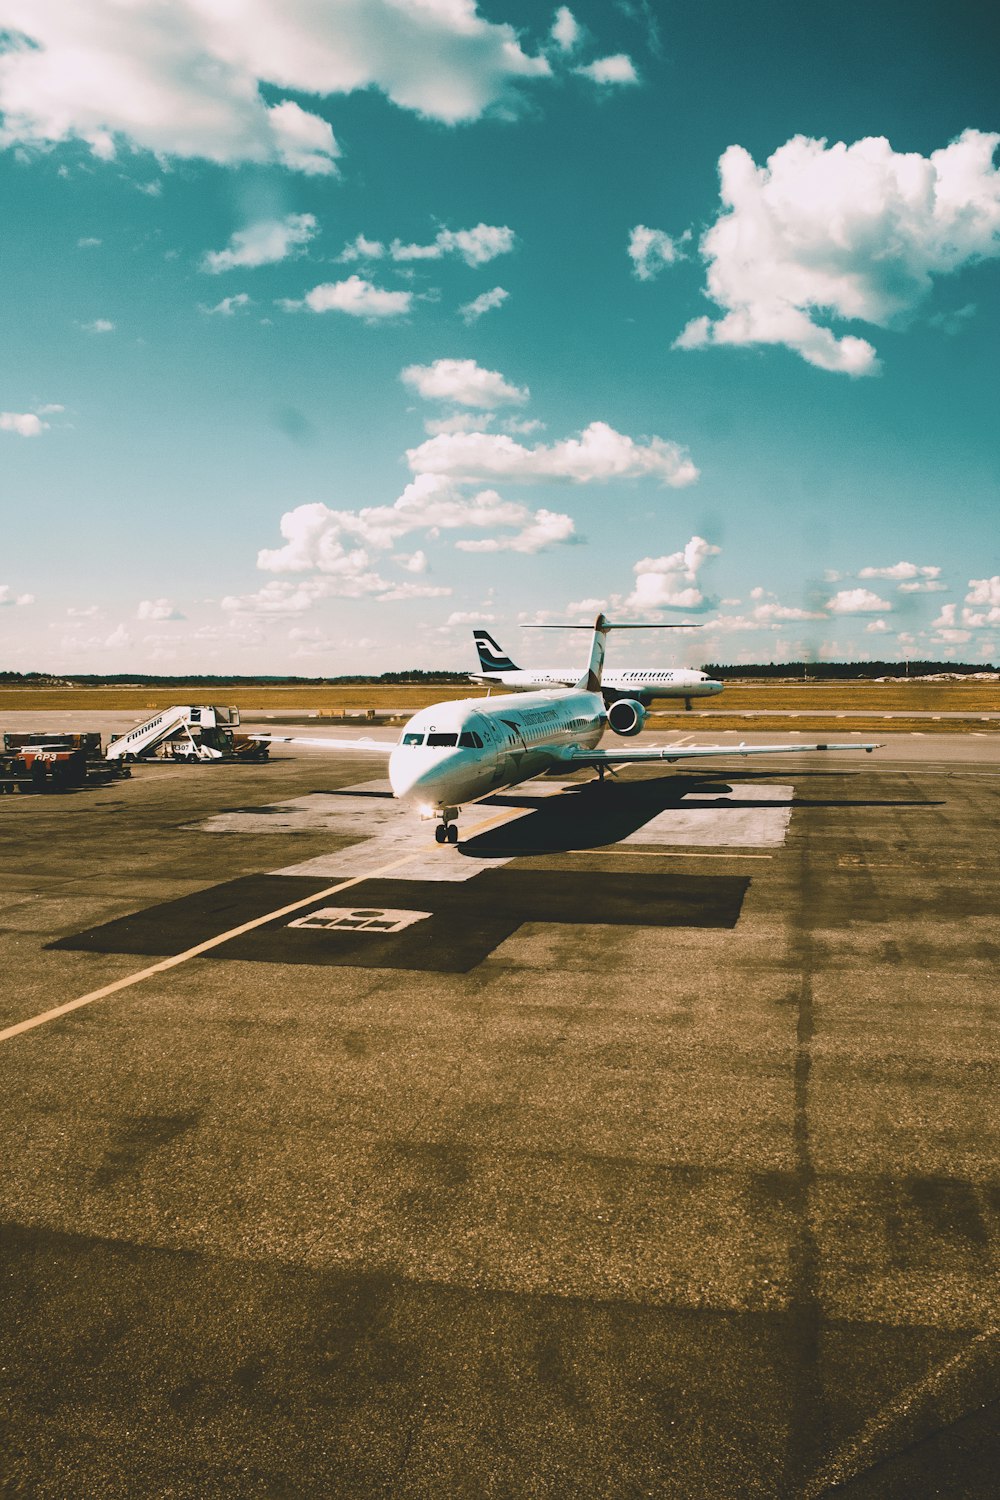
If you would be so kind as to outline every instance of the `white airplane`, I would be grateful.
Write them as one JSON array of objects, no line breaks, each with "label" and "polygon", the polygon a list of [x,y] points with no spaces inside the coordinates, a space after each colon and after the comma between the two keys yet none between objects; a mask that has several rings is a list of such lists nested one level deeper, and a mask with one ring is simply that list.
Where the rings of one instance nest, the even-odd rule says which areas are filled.
[{"label": "white airplane", "polygon": [[[607,705],[625,697],[647,705],[655,698],[684,697],[686,709],[691,710],[692,698],[712,696],[722,691],[724,684],[695,669],[630,669],[605,673],[602,680],[602,694]],[[536,690],[556,686],[570,687],[576,684],[577,673],[563,669],[519,669],[486,629],[478,628],[473,631],[482,672],[469,675],[472,681],[500,686],[519,692]],[[700,626],[658,625],[648,628],[701,628]]]},{"label": "white airplane", "polygon": [[641,731],[647,712],[639,701],[623,699],[607,707],[601,692],[607,633],[615,627],[599,614],[594,625],[589,667],[573,687],[442,702],[418,711],[405,726],[397,742],[259,735],[255,739],[310,744],[340,751],[386,756],[392,794],[427,818],[441,819],[435,831],[438,843],[458,843],[456,820],[460,808],[554,770],[596,769],[602,780],[607,769],[623,764],[677,761],[690,758],[820,751],[874,751],[879,745],[856,743],[676,746],[597,749],[606,726],[627,739]]}]

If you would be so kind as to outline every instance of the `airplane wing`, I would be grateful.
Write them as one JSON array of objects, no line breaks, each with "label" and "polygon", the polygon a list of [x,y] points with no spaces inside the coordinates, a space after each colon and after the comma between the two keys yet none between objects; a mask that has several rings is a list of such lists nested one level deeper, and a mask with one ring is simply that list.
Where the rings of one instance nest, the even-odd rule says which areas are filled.
[{"label": "airplane wing", "polygon": [[252,740],[270,744],[283,743],[295,743],[311,745],[339,751],[389,755],[396,746],[396,741],[375,740],[370,738],[349,739],[318,738],[295,736],[279,736],[267,734],[253,734],[246,737]]},{"label": "airplane wing", "polygon": [[615,765],[650,762],[672,762],[688,758],[830,751],[865,751],[869,753],[883,746],[871,743],[831,743],[750,745],[741,742],[738,746],[708,745],[669,745],[621,750],[613,749],[580,750],[568,749],[560,753],[559,760],[571,767],[606,767]]}]

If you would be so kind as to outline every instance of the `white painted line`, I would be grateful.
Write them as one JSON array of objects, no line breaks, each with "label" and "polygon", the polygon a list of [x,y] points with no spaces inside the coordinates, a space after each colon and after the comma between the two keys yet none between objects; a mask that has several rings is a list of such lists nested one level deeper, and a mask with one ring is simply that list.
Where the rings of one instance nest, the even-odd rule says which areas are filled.
[{"label": "white painted line", "polygon": [[[135,985],[152,976],[166,972],[219,947],[233,939],[273,921],[313,905],[339,892],[367,881],[380,878],[418,858],[420,851],[414,851],[385,865],[354,876],[251,920],[168,958],[98,989],[0,1031],[0,1043],[4,1042]],[[478,826],[469,832],[473,835],[481,830]]]}]

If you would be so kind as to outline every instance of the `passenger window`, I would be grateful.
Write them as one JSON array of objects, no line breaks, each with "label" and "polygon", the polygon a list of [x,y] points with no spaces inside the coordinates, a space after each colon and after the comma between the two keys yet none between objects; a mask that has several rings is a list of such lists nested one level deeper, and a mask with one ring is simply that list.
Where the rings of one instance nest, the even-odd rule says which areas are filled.
[{"label": "passenger window", "polygon": [[454,747],[457,745],[458,737],[456,733],[429,733],[427,737],[427,743],[428,747]]},{"label": "passenger window", "polygon": [[424,735],[421,733],[405,733],[401,742],[405,746],[415,746],[424,744]]}]

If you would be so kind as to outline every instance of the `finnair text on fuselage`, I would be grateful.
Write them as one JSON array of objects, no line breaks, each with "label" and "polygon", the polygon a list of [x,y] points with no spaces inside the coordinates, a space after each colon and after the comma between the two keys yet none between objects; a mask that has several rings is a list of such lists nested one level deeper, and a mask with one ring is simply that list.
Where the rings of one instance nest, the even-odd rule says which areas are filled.
[{"label": "finnair text on fuselage", "polygon": [[[622,695],[644,702],[659,697],[680,697],[689,698],[713,696],[722,691],[723,684],[694,669],[669,669],[660,671],[636,669],[622,672],[604,672],[602,685],[605,696]],[[517,669],[476,673],[475,680],[499,686],[518,692],[573,686],[576,679],[572,673],[546,669]]]}]

